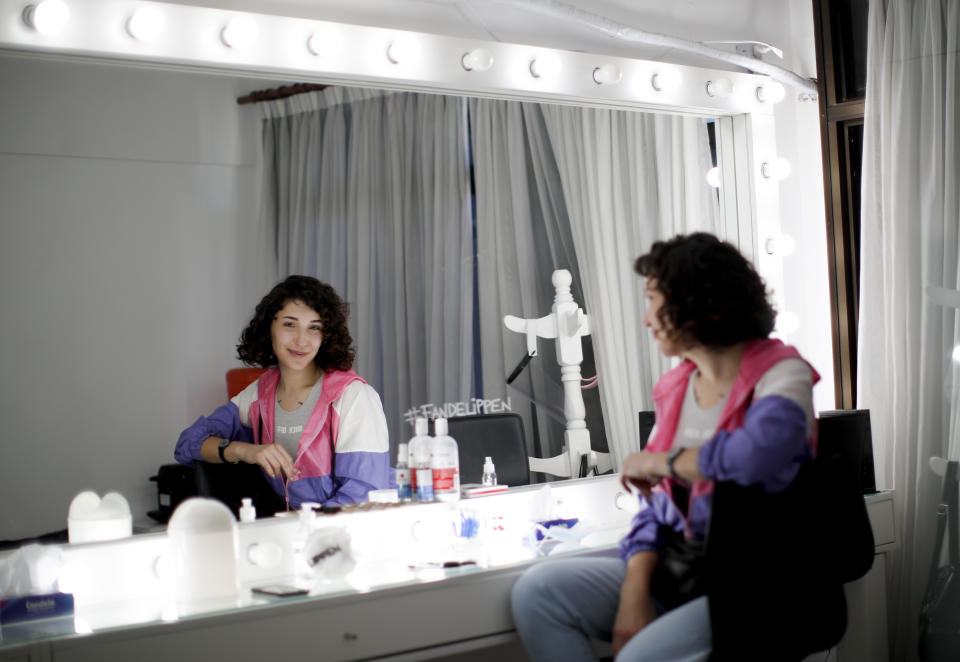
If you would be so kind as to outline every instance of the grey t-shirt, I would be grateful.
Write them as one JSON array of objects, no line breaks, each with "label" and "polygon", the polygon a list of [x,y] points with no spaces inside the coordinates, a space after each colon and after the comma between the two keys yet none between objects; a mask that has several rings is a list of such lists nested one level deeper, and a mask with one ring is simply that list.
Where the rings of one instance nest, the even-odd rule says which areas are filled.
[{"label": "grey t-shirt", "polygon": [[294,411],[287,411],[280,405],[278,394],[275,406],[275,420],[274,441],[282,446],[295,461],[300,439],[304,428],[319,399],[323,379],[322,374],[313,387],[304,403]]}]

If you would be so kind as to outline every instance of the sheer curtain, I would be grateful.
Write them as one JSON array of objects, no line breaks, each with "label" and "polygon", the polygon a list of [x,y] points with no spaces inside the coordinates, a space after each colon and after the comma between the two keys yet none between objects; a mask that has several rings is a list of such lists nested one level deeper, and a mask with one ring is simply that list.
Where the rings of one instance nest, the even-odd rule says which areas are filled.
[{"label": "sheer curtain", "polygon": [[[574,296],[582,307],[580,279],[559,172],[546,129],[540,104],[472,98],[469,106],[476,192],[479,297],[480,311],[479,322],[484,398],[509,397],[514,410],[524,416],[530,455],[548,458],[561,453],[565,423],[563,408],[564,398],[553,340],[538,339],[538,355],[509,387],[504,381],[526,352],[526,337],[506,329],[502,320],[505,314],[534,319],[550,313],[555,293],[551,280],[553,270],[563,268],[572,271]],[[595,442],[603,438],[598,400],[594,396],[595,408],[587,413],[587,422]],[[536,417],[531,413],[531,403],[536,404]],[[592,399],[587,391],[585,404]],[[534,445],[535,435],[541,446]]]},{"label": "sheer curtain", "polygon": [[957,310],[939,306],[924,293],[927,286],[960,288],[958,271],[960,147],[960,3],[950,0],[875,0],[869,5],[867,94],[865,110],[861,228],[861,301],[859,315],[859,407],[870,408],[879,487],[896,490],[895,510],[900,546],[895,554],[889,593],[894,660],[916,659],[917,619],[931,559],[935,508],[939,495],[939,480],[927,465],[931,455],[960,460],[958,429],[957,364],[950,361],[950,350],[957,341]]},{"label": "sheer curtain", "polygon": [[294,273],[309,274],[329,283],[351,304],[351,331],[357,347],[356,370],[381,393],[393,444],[411,435],[403,414],[415,405],[465,400],[471,396],[473,339],[473,248],[465,100],[455,97],[331,87],[325,90],[263,105],[264,213],[266,224],[275,228],[278,278]]},{"label": "sheer curtain", "polygon": [[715,191],[706,184],[705,174],[711,166],[706,120],[666,115],[561,106],[543,106],[547,128],[560,168],[560,174],[583,286],[586,312],[591,315],[599,385],[608,442],[616,467],[626,454],[639,449],[637,411],[652,408],[652,387],[658,377],[668,368],[642,323],[645,307],[642,280],[633,271],[633,261],[656,240],[699,230],[723,236]]}]

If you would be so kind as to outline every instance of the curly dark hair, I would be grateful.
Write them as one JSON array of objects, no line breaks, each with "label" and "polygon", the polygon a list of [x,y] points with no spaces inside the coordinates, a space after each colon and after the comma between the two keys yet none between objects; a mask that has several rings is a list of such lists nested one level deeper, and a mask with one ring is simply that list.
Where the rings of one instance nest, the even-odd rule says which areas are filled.
[{"label": "curly dark hair", "polygon": [[348,329],[349,304],[342,300],[332,287],[310,276],[292,275],[272,288],[256,307],[254,316],[243,331],[237,348],[238,358],[248,365],[267,367],[277,364],[277,357],[272,349],[271,326],[277,313],[290,301],[300,302],[317,312],[322,324],[323,341],[314,360],[315,365],[323,371],[346,370],[352,367],[355,356],[353,341]]},{"label": "curly dark hair", "polygon": [[637,258],[634,267],[637,273],[654,281],[653,285],[664,296],[664,303],[658,312],[658,320],[673,339],[688,346],[700,344],[709,348],[728,347],[744,341],[767,337],[774,328],[775,312],[768,299],[765,284],[750,262],[732,245],[708,233],[693,233],[654,243],[648,253]]}]

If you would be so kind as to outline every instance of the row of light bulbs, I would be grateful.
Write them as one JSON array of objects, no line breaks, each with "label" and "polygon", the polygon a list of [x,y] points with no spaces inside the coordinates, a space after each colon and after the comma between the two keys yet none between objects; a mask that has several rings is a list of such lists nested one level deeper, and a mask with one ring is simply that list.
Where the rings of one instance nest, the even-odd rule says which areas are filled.
[{"label": "row of light bulbs", "polygon": [[[39,33],[50,36],[61,32],[69,21],[70,10],[65,0],[43,0],[26,6],[23,12],[24,23]],[[125,29],[131,38],[144,42],[154,40],[164,31],[166,20],[163,12],[155,6],[145,5],[136,9],[126,20]],[[232,18],[225,23],[219,34],[220,40],[225,47],[240,51],[250,47],[257,41],[259,30],[256,22],[252,17],[240,15]],[[560,61],[553,53],[545,52],[539,54],[529,62],[529,73],[534,78],[550,78],[557,75],[562,67]],[[387,45],[385,56],[391,63],[398,64],[416,57],[417,43],[404,37],[397,37]],[[487,71],[494,66],[494,56],[488,49],[480,47],[463,54],[460,62],[465,71]],[[677,89],[682,81],[680,73],[675,69],[667,68],[652,75],[648,84],[657,92],[667,92]],[[305,44],[306,49],[315,56],[331,55],[335,48],[335,42],[330,35],[318,31],[310,35]],[[592,79],[598,85],[617,85],[624,77],[620,67],[612,62],[593,68]],[[781,83],[770,80],[756,87],[755,96],[759,102],[777,103],[784,98],[785,90]],[[707,96],[719,98],[730,95],[735,87],[729,78],[721,77],[706,83],[705,89]]]}]

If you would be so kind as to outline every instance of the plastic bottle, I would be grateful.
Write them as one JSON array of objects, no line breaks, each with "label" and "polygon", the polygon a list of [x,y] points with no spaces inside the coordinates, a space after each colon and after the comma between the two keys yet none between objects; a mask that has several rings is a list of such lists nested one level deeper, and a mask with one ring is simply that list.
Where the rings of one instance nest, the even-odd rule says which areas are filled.
[{"label": "plastic bottle", "polygon": [[414,420],[414,434],[408,445],[408,462],[410,469],[412,497],[420,501],[434,501],[433,489],[432,472],[430,465],[430,455],[432,440],[428,433],[428,422],[426,418],[420,417]]},{"label": "plastic bottle", "polygon": [[487,456],[484,461],[481,484],[485,486],[493,486],[497,485],[497,478],[493,461],[491,456]]},{"label": "plastic bottle", "polygon": [[411,473],[408,464],[408,443],[401,443],[398,447],[398,459],[396,469],[396,478],[398,498],[402,501],[407,501],[411,500]]},{"label": "plastic bottle", "polygon": [[459,455],[457,442],[448,435],[447,418],[437,418],[434,422],[435,435],[432,441],[431,458],[431,466],[433,477],[433,486],[434,498],[439,501],[458,501],[460,496]]},{"label": "plastic bottle", "polygon": [[239,514],[240,522],[251,522],[256,520],[256,509],[252,502],[252,498],[244,497],[246,498],[242,498],[242,504],[239,510]]}]

